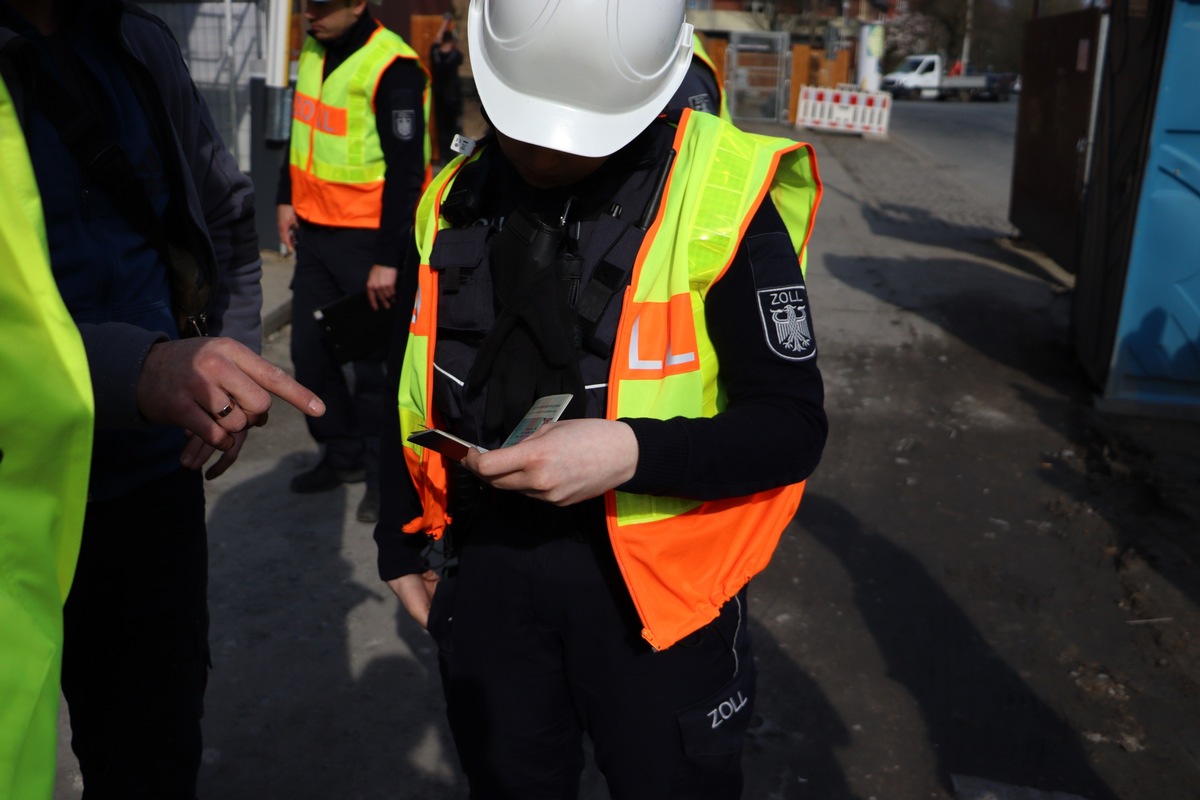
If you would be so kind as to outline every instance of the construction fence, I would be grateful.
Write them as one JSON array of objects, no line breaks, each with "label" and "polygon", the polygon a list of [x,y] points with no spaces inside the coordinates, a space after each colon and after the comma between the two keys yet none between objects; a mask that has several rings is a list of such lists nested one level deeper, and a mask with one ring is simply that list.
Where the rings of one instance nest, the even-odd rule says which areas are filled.
[{"label": "construction fence", "polygon": [[797,110],[795,117],[795,127],[881,137],[886,137],[893,99],[889,93],[863,91],[851,84],[830,89],[825,87],[809,86],[800,87]]}]

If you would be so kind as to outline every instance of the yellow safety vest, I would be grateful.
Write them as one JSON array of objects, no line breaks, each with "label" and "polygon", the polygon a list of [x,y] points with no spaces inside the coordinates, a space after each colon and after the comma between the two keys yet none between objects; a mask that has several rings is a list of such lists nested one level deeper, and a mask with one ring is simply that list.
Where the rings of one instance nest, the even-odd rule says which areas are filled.
[{"label": "yellow safety vest", "polygon": [[50,268],[40,195],[11,96],[0,80],[0,266],[0,415],[0,748],[0,797],[47,800],[53,795],[63,630],[62,609],[75,569],[83,523],[92,444],[93,402],[86,356],[78,332],[58,292]]},{"label": "yellow safety vest", "polygon": [[[717,117],[685,110],[675,135],[676,158],[656,218],[643,241],[623,303],[610,369],[607,418],[712,417],[725,407],[714,348],[706,333],[704,299],[732,262],[747,226],[768,191],[788,226],[800,267],[822,189],[810,145],[745,133]],[[643,623],[642,636],[654,647],[662,650],[717,617],[720,607],[766,565],[784,529],[794,514],[804,487],[802,482],[749,496],[710,502],[609,491],[605,498],[608,531],[623,577]],[[458,157],[431,184],[418,207],[416,235],[421,258],[417,297],[400,377],[399,412],[406,464],[423,503],[423,515],[411,521],[403,530],[441,536],[446,524],[446,467],[442,455],[407,442],[407,435],[429,425],[437,319],[438,279],[429,262],[438,230],[448,225],[440,216],[440,203],[466,159]]]},{"label": "yellow safety vest", "polygon": [[[399,57],[421,64],[417,55],[399,36],[376,21],[376,29],[367,42],[323,79],[325,47],[309,36],[305,41],[300,58],[295,92],[289,161],[292,187],[292,203],[299,218],[315,224],[354,228],[379,228],[386,167],[376,121],[375,96],[383,72]],[[426,183],[431,175],[431,145],[427,127],[422,120],[399,118],[390,122],[396,129],[422,124]],[[429,72],[421,65],[426,77],[422,101],[423,120],[430,118]]]}]

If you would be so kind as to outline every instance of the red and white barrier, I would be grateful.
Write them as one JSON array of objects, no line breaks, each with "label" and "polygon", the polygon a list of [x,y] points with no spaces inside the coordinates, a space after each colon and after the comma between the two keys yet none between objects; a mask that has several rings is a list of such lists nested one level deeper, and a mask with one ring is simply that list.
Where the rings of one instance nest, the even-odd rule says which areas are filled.
[{"label": "red and white barrier", "polygon": [[851,133],[886,136],[892,102],[892,96],[886,92],[853,91],[803,85],[800,89],[795,127]]}]

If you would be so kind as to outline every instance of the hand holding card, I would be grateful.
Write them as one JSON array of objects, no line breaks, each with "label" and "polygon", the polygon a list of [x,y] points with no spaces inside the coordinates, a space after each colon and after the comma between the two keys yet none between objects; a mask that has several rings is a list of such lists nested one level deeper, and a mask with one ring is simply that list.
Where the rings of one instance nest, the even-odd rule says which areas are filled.
[{"label": "hand holding card", "polygon": [[[518,443],[529,437],[547,423],[557,421],[574,396],[568,393],[543,397],[536,401],[503,444],[502,447],[508,447]],[[486,449],[455,436],[447,432],[436,429],[427,429],[408,435],[408,441],[433,450],[455,460],[462,460],[470,449],[474,449],[481,453],[488,452]]]}]

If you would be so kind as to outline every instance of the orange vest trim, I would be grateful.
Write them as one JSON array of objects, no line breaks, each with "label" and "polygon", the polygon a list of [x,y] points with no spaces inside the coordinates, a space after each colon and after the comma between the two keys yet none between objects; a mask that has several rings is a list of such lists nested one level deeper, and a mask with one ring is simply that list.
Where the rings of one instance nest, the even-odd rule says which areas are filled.
[{"label": "orange vest trim", "polygon": [[294,207],[304,209],[303,217],[306,222],[336,227],[355,228],[378,228],[382,210],[383,183],[367,184],[347,184],[322,181],[292,164],[290,171],[292,182],[292,201]]},{"label": "orange vest trim", "polygon": [[605,504],[611,545],[627,589],[643,624],[642,637],[656,650],[666,649],[718,617],[721,607],[767,566],[783,533],[799,507],[806,483],[800,482],[750,496],[708,502],[675,517],[641,524],[617,526],[616,493],[606,493]]},{"label": "orange vest trim", "polygon": [[[448,477],[445,456],[425,447],[420,457],[412,447],[403,448],[407,468],[422,504],[422,516],[415,517],[401,528],[406,533],[426,533],[436,540],[441,538],[453,518],[448,512]],[[424,341],[430,350],[424,363],[425,387],[424,407],[429,417],[426,422],[427,427],[436,427],[433,418],[434,359],[432,350],[436,338],[439,289],[439,275],[426,263],[421,263],[418,273],[418,290],[410,322],[409,347],[416,341]],[[435,209],[440,208],[444,193],[452,181],[442,181],[434,201]],[[455,169],[455,174],[467,160],[463,160]]]}]

